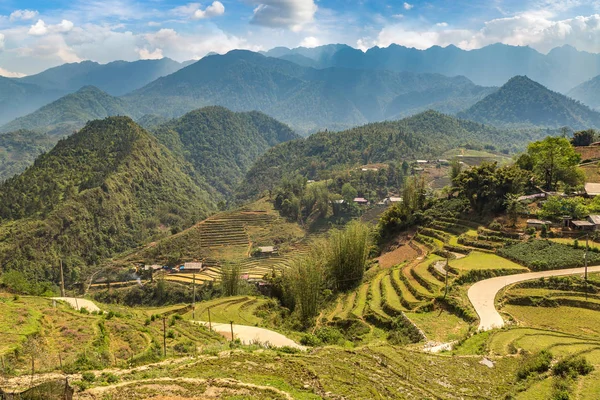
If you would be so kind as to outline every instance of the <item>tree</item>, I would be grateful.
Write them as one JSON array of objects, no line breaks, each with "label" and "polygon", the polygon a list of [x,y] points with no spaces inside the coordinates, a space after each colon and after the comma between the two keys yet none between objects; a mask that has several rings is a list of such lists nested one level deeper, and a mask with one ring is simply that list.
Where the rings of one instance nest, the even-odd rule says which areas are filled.
[{"label": "tree", "polygon": [[325,248],[325,252],[327,261],[327,271],[333,282],[334,288],[338,290],[345,290],[353,288],[362,281],[371,245],[371,229],[367,225],[354,220],[346,226],[345,229],[333,231]]},{"label": "tree", "polygon": [[284,287],[291,291],[294,299],[294,308],[304,326],[309,326],[318,314],[319,307],[321,300],[322,287],[324,282],[324,259],[320,254],[318,247],[310,253],[293,260],[289,269],[284,274]]},{"label": "tree", "polygon": [[596,137],[596,131],[592,129],[587,129],[589,130],[579,131],[574,133],[571,142],[572,145],[577,147],[580,146],[588,146],[595,141]]},{"label": "tree", "polygon": [[356,189],[349,183],[345,183],[342,187],[342,196],[344,200],[348,203],[352,203],[355,197],[356,198],[358,194],[358,193]]},{"label": "tree", "polygon": [[545,190],[555,190],[560,182],[568,185],[575,186],[581,182],[582,175],[577,172],[577,166],[581,159],[580,155],[576,153],[567,139],[558,137],[548,137],[543,140],[531,143],[528,147],[527,153],[531,160],[532,170],[541,181]]},{"label": "tree", "polygon": [[505,205],[507,214],[511,222],[512,226],[515,226],[518,218],[519,214],[525,211],[526,209],[522,202],[518,200],[520,194],[508,193],[505,197]]},{"label": "tree", "polygon": [[462,166],[458,160],[457,159],[453,159],[450,163],[450,167],[449,176],[452,183],[456,179],[461,172],[462,170]]},{"label": "tree", "polygon": [[239,294],[241,283],[241,268],[239,264],[232,264],[230,265],[224,265],[221,270],[221,284],[224,297],[225,296],[235,296]]}]

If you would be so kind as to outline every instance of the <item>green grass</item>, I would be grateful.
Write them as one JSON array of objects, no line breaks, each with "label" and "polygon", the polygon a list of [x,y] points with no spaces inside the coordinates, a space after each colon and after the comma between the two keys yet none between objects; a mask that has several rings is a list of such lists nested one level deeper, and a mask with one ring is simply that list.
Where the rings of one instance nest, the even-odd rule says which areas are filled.
[{"label": "green grass", "polygon": [[345,319],[349,316],[352,311],[357,295],[357,291],[354,291],[350,293],[344,298],[343,307],[340,312],[333,316],[341,319]]},{"label": "green grass", "polygon": [[419,303],[419,300],[415,298],[413,294],[407,289],[405,284],[399,277],[402,272],[400,268],[395,268],[397,269],[392,270],[390,276],[391,278],[400,289],[403,298],[408,302],[412,304]]},{"label": "green grass", "polygon": [[489,269],[511,269],[527,271],[526,268],[509,260],[494,254],[473,251],[467,256],[460,259],[450,260],[450,266],[463,271]]},{"label": "green grass", "polygon": [[429,340],[433,340],[439,342],[448,342],[460,339],[468,332],[469,324],[455,315],[442,310],[432,312],[422,313],[406,312],[407,317],[425,332]]},{"label": "green grass", "polygon": [[556,308],[538,307],[507,305],[503,307],[503,311],[508,313],[525,326],[551,330],[600,339],[600,312],[586,309],[570,307],[560,307]]},{"label": "green grass", "polygon": [[417,274],[433,286],[437,291],[442,286],[442,282],[437,279],[429,272],[428,267],[434,262],[439,261],[443,261],[444,259],[436,255],[430,255],[427,259],[415,267],[414,269]]},{"label": "green grass", "polygon": [[365,308],[366,306],[367,296],[369,289],[369,283],[364,283],[358,290],[356,297],[355,304],[354,308],[352,310],[352,314],[360,318],[364,313]]},{"label": "green grass", "polygon": [[[228,323],[232,321],[236,324],[256,326],[260,324],[263,320],[254,314],[257,308],[266,302],[266,300],[249,296],[238,296],[234,297],[221,298],[209,301],[204,301],[196,304],[196,320],[208,321],[209,307],[210,313],[211,321],[219,323]],[[193,313],[190,311],[183,316],[187,319],[191,319]]]},{"label": "green grass", "polygon": [[516,396],[516,400],[547,400],[552,398],[552,392],[553,394],[552,385],[552,379],[545,379],[535,383],[531,386],[525,391],[520,393]]},{"label": "green grass", "polygon": [[405,308],[402,304],[399,297],[391,283],[391,279],[390,274],[386,274],[382,279],[382,286],[384,290],[385,296],[385,300],[388,305],[397,310],[405,310]]},{"label": "green grass", "polygon": [[368,302],[369,308],[383,315],[385,315],[381,307],[382,303],[381,290],[381,282],[384,277],[387,276],[387,272],[384,271],[376,276],[371,282],[369,289],[370,299]]}]

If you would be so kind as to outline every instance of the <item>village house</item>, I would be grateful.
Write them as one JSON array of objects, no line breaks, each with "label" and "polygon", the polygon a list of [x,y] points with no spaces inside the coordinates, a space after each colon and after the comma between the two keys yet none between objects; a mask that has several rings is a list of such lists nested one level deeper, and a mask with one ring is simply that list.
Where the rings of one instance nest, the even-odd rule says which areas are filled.
[{"label": "village house", "polygon": [[586,231],[593,230],[595,229],[595,225],[591,222],[587,220],[573,220],[571,221],[570,222],[570,227],[575,230],[579,230]]},{"label": "village house", "polygon": [[586,183],[585,186],[585,191],[587,196],[590,197],[594,197],[600,195],[600,183]]},{"label": "village house", "polygon": [[258,247],[258,252],[259,250],[260,254],[265,255],[273,254],[277,252],[277,248],[273,246],[260,246],[262,247]]},{"label": "village house", "polygon": [[534,228],[537,230],[542,229],[545,225],[547,228],[551,226],[551,222],[550,221],[546,221],[535,219],[528,219],[527,222],[527,227],[530,228]]},{"label": "village house", "polygon": [[594,224],[594,230],[600,230],[600,215],[589,215],[587,220],[593,224]]},{"label": "village house", "polygon": [[185,263],[179,267],[180,272],[187,272],[191,273],[200,272],[204,269],[203,264],[202,262],[187,262]]},{"label": "village house", "polygon": [[367,199],[360,197],[356,197],[358,198],[354,198],[353,202],[360,205],[368,205],[369,201]]},{"label": "village house", "polygon": [[163,266],[155,264],[151,265],[145,265],[144,268],[145,271],[150,271],[150,270],[154,271],[163,269]]}]

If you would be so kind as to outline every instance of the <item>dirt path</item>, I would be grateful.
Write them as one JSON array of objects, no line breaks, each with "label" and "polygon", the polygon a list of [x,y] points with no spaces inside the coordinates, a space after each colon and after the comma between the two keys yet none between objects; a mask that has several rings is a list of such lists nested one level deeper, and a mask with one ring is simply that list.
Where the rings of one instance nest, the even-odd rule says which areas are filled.
[{"label": "dirt path", "polygon": [[[306,350],[307,348],[296,343],[292,340],[281,334],[264,328],[233,324],[233,333],[236,338],[241,340],[245,344],[250,344],[254,342],[267,343],[276,347],[283,347],[285,346],[299,349],[300,350]],[[231,325],[226,323],[212,323],[212,330],[228,338],[231,338]],[[208,326],[208,322],[202,321],[192,321],[207,326]]]},{"label": "dirt path", "polygon": [[79,311],[82,308],[86,308],[90,312],[101,312],[100,308],[96,304],[89,300],[80,298],[66,297],[53,297],[52,300],[63,301],[67,303],[72,307]]},{"label": "dirt path", "polygon": [[[504,326],[504,321],[498,312],[495,307],[495,298],[497,294],[502,288],[515,283],[546,277],[584,274],[584,267],[549,271],[535,272],[503,276],[480,281],[471,286],[468,291],[468,296],[470,301],[473,305],[480,319],[479,330],[488,330]],[[588,273],[596,272],[600,272],[600,265],[593,267],[588,267]]]}]

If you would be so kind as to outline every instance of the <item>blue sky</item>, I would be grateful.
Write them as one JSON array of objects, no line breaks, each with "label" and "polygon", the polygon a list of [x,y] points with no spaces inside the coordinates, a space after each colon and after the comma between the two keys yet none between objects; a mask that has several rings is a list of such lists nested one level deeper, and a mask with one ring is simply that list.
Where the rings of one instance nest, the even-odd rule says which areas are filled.
[{"label": "blue sky", "polygon": [[167,57],[180,61],[200,58],[210,51],[223,53],[235,48],[266,50],[278,46],[314,46],[331,43],[344,43],[363,50],[375,46],[386,47],[393,43],[423,49],[436,45],[445,46],[452,44],[468,50],[499,42],[514,45],[528,45],[544,53],[555,47],[568,44],[585,51],[600,53],[600,0],[495,0],[487,1],[447,0],[413,1],[359,0],[214,0],[195,2],[168,0],[135,1],[130,0],[0,0],[0,75],[15,76],[34,73],[67,62],[90,60],[104,63],[119,59],[130,60]]}]

